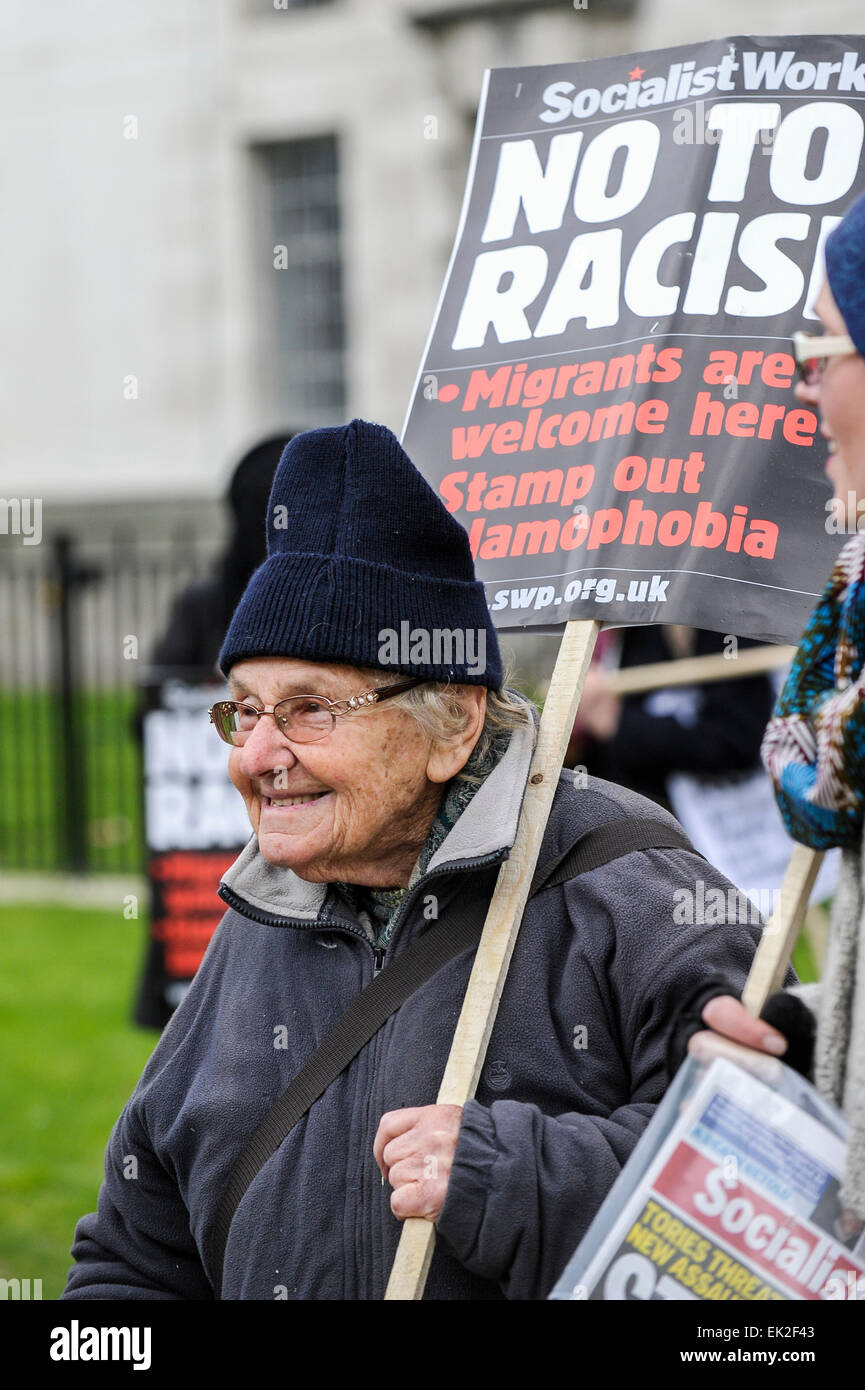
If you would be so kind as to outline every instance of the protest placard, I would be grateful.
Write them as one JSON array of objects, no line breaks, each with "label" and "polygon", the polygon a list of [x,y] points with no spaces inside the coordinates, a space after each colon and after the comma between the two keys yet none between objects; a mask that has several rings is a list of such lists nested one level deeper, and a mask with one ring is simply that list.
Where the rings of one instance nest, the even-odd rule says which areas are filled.
[{"label": "protest placard", "polygon": [[[407,413],[402,442],[465,528],[494,619],[499,628],[567,628],[551,690],[556,713],[541,720],[547,760],[534,759],[531,780],[544,784],[561,766],[565,720],[571,718],[600,623],[679,623],[776,642],[796,640],[837,552],[846,521],[828,495],[817,415],[793,398],[792,332],[811,327],[826,238],[865,182],[860,166],[865,68],[857,37],[736,37],[627,57],[486,72],[464,201],[450,263]],[[540,840],[524,809],[514,849],[521,875],[499,879],[460,1018],[438,1103],[461,1103],[472,1094],[504,981]],[[790,861],[774,943],[758,954],[748,1008],[780,977],[818,866],[814,855]],[[432,1232],[417,1220],[406,1223],[386,1297],[421,1298],[432,1249]],[[572,643],[580,676],[574,692],[565,689]]]},{"label": "protest placard", "polygon": [[820,283],[824,240],[865,182],[861,162],[865,69],[855,37],[731,38],[597,61],[491,71],[485,77],[464,204],[452,256],[409,408],[404,446],[467,531],[495,621],[501,628],[551,626],[576,617],[624,623],[676,622],[773,641],[796,639],[839,547],[843,523],[831,508],[816,414],[793,398],[792,332],[816,327],[810,304]]},{"label": "protest placard", "polygon": [[225,756],[208,723],[207,710],[225,691],[221,684],[193,682],[188,674],[184,680],[170,679],[146,686],[143,722],[143,760],[146,837],[151,916],[147,958],[136,1005],[135,1020],[145,1026],[162,1027],[184,995],[225,909],[217,894],[220,879],[249,838],[250,829],[244,804],[230,781]]}]

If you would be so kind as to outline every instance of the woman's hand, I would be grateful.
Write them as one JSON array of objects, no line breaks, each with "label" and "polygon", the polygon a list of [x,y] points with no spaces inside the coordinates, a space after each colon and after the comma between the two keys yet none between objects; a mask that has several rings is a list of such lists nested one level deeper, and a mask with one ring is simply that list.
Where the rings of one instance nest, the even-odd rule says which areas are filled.
[{"label": "woman's hand", "polygon": [[411,1107],[389,1112],[382,1116],[374,1144],[374,1155],[383,1177],[392,1185],[391,1210],[398,1219],[418,1218],[436,1221],[443,1205],[456,1148],[463,1108],[456,1105],[431,1105],[422,1107]]}]

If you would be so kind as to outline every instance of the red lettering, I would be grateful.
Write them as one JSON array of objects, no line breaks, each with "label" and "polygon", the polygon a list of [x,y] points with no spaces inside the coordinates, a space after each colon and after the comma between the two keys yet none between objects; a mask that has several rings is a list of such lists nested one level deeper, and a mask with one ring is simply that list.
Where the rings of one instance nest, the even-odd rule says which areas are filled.
[{"label": "red lettering", "polygon": [[803,446],[812,444],[818,423],[816,414],[811,410],[790,410],[785,416],[783,428],[783,437],[790,443]]},{"label": "red lettering", "polygon": [[568,518],[562,527],[559,539],[559,543],[562,549],[571,550],[578,548],[586,539],[589,529],[589,521],[587,513],[581,513]]},{"label": "red lettering", "polygon": [[[590,464],[571,466],[567,472],[561,497],[561,505],[567,506],[580,499],[587,494],[593,485],[595,474],[594,465]],[[562,433],[560,429],[560,442]]]},{"label": "red lettering", "polygon": [[674,510],[664,514],[660,519],[657,532],[657,539],[662,545],[673,546],[684,544],[690,534],[692,523],[692,518],[689,513],[681,510]]},{"label": "red lettering", "polygon": [[555,414],[546,418],[539,429],[537,442],[539,447],[544,448],[554,448],[557,442],[555,432],[555,427],[562,419],[561,415]]},{"label": "red lettering", "polygon": [[697,546],[708,548],[715,548],[723,543],[727,529],[727,519],[722,513],[713,511],[709,501],[701,501],[697,505],[691,544]]},{"label": "red lettering", "polygon": [[630,455],[621,459],[617,465],[613,477],[614,486],[617,492],[634,491],[643,485],[646,476],[647,466],[645,459],[636,455]]},{"label": "red lettering", "polygon": [[766,404],[763,408],[758,434],[758,438],[769,439],[773,436],[775,423],[785,415],[785,407],[777,404]]},{"label": "red lettering", "polygon": [[540,553],[549,553],[555,550],[560,526],[556,518],[543,522],[521,522],[516,526],[511,554],[519,556],[524,554],[533,555]]},{"label": "red lettering", "polygon": [[592,550],[617,539],[622,529],[623,516],[621,510],[617,508],[610,508],[597,510],[592,517],[587,545],[587,549]]},{"label": "red lettering", "polygon": [[452,431],[452,457],[456,460],[479,457],[487,446],[496,428],[495,422],[490,422],[484,426],[472,425],[465,427],[454,427]]},{"label": "red lettering", "polygon": [[734,351],[726,350],[715,350],[710,353],[708,362],[703,372],[703,380],[710,385],[722,385],[735,378],[737,363],[737,355]]},{"label": "red lettering", "polygon": [[494,453],[510,453],[516,451],[523,432],[522,422],[518,420],[510,420],[498,425],[493,435],[491,448]]},{"label": "red lettering", "polygon": [[656,512],[644,506],[640,499],[632,499],[628,507],[626,522],[622,537],[623,544],[632,544],[649,545],[653,544],[657,525],[658,517]]},{"label": "red lettering", "polygon": [[648,399],[640,404],[635,414],[635,427],[638,432],[646,434],[663,433],[669,414],[669,408],[667,402],[657,399]]},{"label": "red lettering", "polygon": [[474,369],[471,374],[463,403],[462,410],[466,412],[474,410],[480,400],[485,400],[491,408],[497,408],[504,403],[506,389],[511,372],[510,366],[502,366],[490,378],[484,369]]},{"label": "red lettering", "polygon": [[744,350],[741,355],[740,364],[735,375],[739,384],[749,385],[752,379],[754,368],[762,362],[764,354],[762,350]]},{"label": "red lettering", "polygon": [[466,482],[468,475],[465,471],[450,473],[443,478],[440,487],[440,493],[448,511],[452,513],[459,509],[463,505],[464,497],[455,484]]},{"label": "red lettering", "polygon": [[768,386],[783,389],[789,389],[792,384],[795,365],[792,355],[785,353],[775,353],[767,356],[764,362],[761,374],[763,382]]},{"label": "red lettering", "polygon": [[526,423],[525,433],[521,446],[521,450],[531,450],[534,446],[535,438],[538,426],[542,413],[540,408],[535,408],[529,411]]},{"label": "red lettering", "polygon": [[583,441],[587,435],[591,420],[589,413],[584,411],[574,411],[564,417],[559,432],[559,442],[566,446],[574,445]]},{"label": "red lettering", "polygon": [[754,437],[754,428],[760,417],[760,411],[756,404],[749,402],[739,402],[730,406],[727,411],[725,426],[728,433],[741,437]]}]

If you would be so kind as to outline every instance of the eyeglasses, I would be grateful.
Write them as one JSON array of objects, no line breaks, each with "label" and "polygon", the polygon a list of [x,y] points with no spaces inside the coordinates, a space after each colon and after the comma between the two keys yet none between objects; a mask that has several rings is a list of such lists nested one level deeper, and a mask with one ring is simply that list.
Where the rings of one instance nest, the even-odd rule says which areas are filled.
[{"label": "eyeglasses", "polygon": [[261,710],[252,705],[230,700],[217,702],[209,711],[210,720],[222,741],[232,746],[242,746],[263,715],[272,715],[281,733],[292,742],[311,743],[323,740],[333,732],[338,718],[375,705],[424,682],[420,679],[411,679],[388,686],[373,688],[346,699],[335,701],[315,695],[298,695],[281,700],[270,710]]},{"label": "eyeglasses", "polygon": [[858,350],[851,337],[845,334],[836,336],[812,335],[797,331],[793,336],[794,355],[798,368],[800,380],[809,386],[815,384],[823,374],[831,357],[857,354]]}]

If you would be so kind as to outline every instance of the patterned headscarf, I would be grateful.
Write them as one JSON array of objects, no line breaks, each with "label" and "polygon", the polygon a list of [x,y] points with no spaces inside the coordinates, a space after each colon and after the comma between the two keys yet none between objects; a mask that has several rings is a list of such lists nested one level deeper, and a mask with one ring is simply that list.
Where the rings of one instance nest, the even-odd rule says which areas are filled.
[{"label": "patterned headscarf", "polygon": [[828,237],[825,249],[826,274],[832,294],[844,320],[846,329],[861,354],[865,355],[865,193],[850,206],[840,223]]},{"label": "patterned headscarf", "polygon": [[816,849],[857,846],[861,840],[865,794],[865,552],[865,535],[856,533],[842,548],[828,583],[810,619],[764,737],[761,755],[789,834],[799,842]]},{"label": "patterned headscarf", "polygon": [[845,1113],[849,1128],[841,1201],[860,1221],[865,1221],[865,980],[860,962],[865,961],[865,855],[862,851],[865,786],[865,619],[865,535],[856,534],[842,548],[830,580],[808,624],[763,742],[762,753],[786,827],[794,839],[815,849],[843,847],[819,1002],[814,1078],[821,1093]]}]

